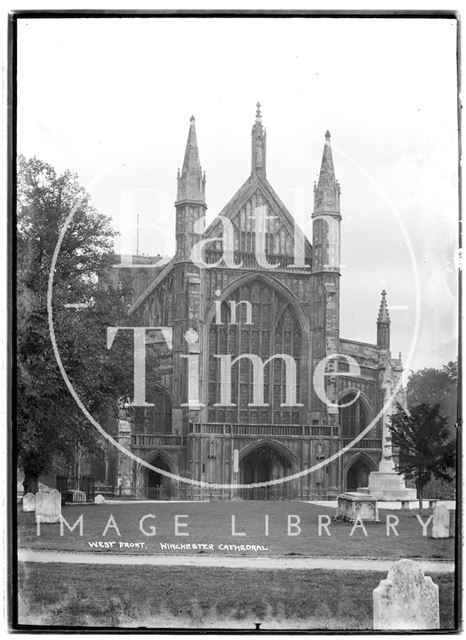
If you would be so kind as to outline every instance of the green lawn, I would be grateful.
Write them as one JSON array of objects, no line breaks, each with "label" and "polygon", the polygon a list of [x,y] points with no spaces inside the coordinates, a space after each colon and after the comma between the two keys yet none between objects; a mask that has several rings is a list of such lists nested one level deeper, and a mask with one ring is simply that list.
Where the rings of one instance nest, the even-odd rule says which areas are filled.
[{"label": "green lawn", "polygon": [[[19,547],[85,551],[92,549],[88,543],[113,542],[112,552],[181,554],[199,553],[199,549],[164,550],[160,544],[212,544],[212,550],[206,549],[203,553],[283,556],[288,555],[350,557],[409,558],[454,559],[454,539],[433,540],[422,536],[422,528],[416,518],[417,511],[379,511],[381,524],[366,523],[367,538],[359,528],[351,537],[352,524],[333,521],[335,510],[301,502],[272,501],[266,502],[236,502],[118,504],[64,506],[62,514],[71,526],[83,514],[83,537],[79,536],[78,526],[72,533],[65,528],[61,537],[59,524],[41,525],[41,535],[37,536],[34,514],[18,512]],[[267,551],[238,551],[219,549],[217,545],[235,545],[263,545]],[[300,535],[287,535],[287,519],[289,515],[299,516]],[[386,534],[386,515],[399,517],[398,536]],[[146,530],[155,525],[157,535],[145,536],[139,529],[139,519],[148,514],[156,516],[145,520]],[[324,531],[318,536],[318,514],[330,516],[329,537]],[[175,515],[188,515],[179,521],[188,526],[180,530],[190,536],[175,536]],[[112,514],[121,534],[111,527],[104,538],[103,532]],[[244,532],[246,536],[231,536],[232,515],[236,516],[236,532]],[[269,536],[265,535],[265,514],[269,516]],[[142,543],[140,548],[123,546],[127,544]],[[425,511],[420,514],[424,520],[432,513]],[[95,552],[105,552],[109,549],[99,548]],[[292,528],[291,533],[299,532],[296,528]]]},{"label": "green lawn", "polygon": [[[372,591],[387,574],[372,572],[350,572],[273,570],[259,571],[243,569],[167,567],[102,566],[28,563],[19,565],[19,623],[27,625],[143,627],[154,628],[185,627],[196,628],[255,629],[254,622],[262,622],[261,629],[372,629]],[[454,628],[453,575],[433,574],[433,581],[440,586],[440,627],[445,630]]]}]

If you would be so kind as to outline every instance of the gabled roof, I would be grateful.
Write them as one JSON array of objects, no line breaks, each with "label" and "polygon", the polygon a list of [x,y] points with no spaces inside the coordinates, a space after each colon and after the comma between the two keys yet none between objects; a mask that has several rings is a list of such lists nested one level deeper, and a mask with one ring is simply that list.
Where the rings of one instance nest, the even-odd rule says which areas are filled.
[{"label": "gabled roof", "polygon": [[[258,189],[274,211],[278,213],[281,221],[294,240],[302,236],[304,240],[304,253],[307,258],[312,257],[312,248],[308,239],[267,180],[265,172],[265,153],[266,133],[262,123],[260,107],[258,102],[256,113],[256,119],[252,131],[252,159],[251,174],[207,228],[203,235],[204,239],[211,239],[219,236],[222,231],[222,222],[220,216],[231,220]],[[195,119],[191,116],[188,138],[182,172],[178,176],[178,202],[187,200],[203,203],[205,190],[205,177],[201,170],[195,127]],[[139,306],[157,287],[173,269],[175,258],[172,258],[132,305],[127,313],[132,314]],[[297,229],[300,235],[294,234]]]},{"label": "gabled roof", "polygon": [[131,306],[127,313],[131,315],[157,287],[165,278],[172,270],[174,266],[174,258],[172,258],[163,268],[149,285]]},{"label": "gabled roof", "polygon": [[[274,210],[278,211],[281,215],[282,219],[290,234],[294,237],[295,224],[299,230],[300,229],[289,211],[271,186],[268,180],[258,175],[249,177],[233,196],[217,216],[212,221],[203,234],[205,239],[215,237],[216,234],[221,232],[221,223],[220,215],[230,220],[259,188],[264,196],[271,204]],[[174,263],[173,257],[157,275],[154,279],[129,309],[128,314],[131,315],[157,287],[173,269]],[[312,248],[308,239],[304,236],[305,250],[305,255],[311,258]]]},{"label": "gabled roof", "polygon": [[310,243],[293,217],[272,187],[266,178],[259,175],[255,176],[251,175],[229,201],[207,228],[204,234],[204,238],[209,238],[220,232],[222,223],[220,216],[231,219],[253,194],[259,188],[264,196],[271,204],[273,209],[277,210],[281,215],[282,219],[290,234],[294,237],[295,226],[303,234],[305,246],[305,255],[311,257],[312,248]]}]

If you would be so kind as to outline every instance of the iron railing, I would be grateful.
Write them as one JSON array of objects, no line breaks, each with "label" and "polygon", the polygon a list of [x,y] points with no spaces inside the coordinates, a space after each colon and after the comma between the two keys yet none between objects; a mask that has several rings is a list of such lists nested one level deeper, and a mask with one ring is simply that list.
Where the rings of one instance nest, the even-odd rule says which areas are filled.
[{"label": "iron railing", "polygon": [[270,485],[259,487],[248,487],[237,490],[243,500],[290,500],[297,499],[299,495],[299,491],[293,487],[291,483],[285,483],[287,482],[275,485]]},{"label": "iron railing", "polygon": [[95,497],[95,481],[94,477],[89,476],[69,477],[56,475],[56,488],[61,493],[62,499],[62,503],[69,502],[84,501],[84,495],[86,502],[93,502]]}]

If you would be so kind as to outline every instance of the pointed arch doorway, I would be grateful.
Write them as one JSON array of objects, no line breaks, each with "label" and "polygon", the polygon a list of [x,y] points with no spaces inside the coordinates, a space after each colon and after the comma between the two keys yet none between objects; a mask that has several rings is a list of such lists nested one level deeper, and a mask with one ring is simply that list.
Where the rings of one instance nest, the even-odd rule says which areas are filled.
[{"label": "pointed arch doorway", "polygon": [[368,486],[368,479],[370,472],[376,470],[376,464],[368,460],[364,455],[358,455],[346,472],[346,491],[357,491],[358,488]]},{"label": "pointed arch doorway", "polygon": [[[145,497],[150,500],[162,500],[170,499],[173,495],[174,488],[172,479],[157,471],[145,468],[144,474],[145,476]],[[150,463],[161,470],[169,472],[173,472],[169,463],[161,453],[157,453],[150,459]]]},{"label": "pointed arch doorway", "polygon": [[[267,482],[288,476],[292,473],[292,463],[286,453],[280,450],[271,443],[261,443],[248,452],[242,459],[239,467],[241,484],[254,484]],[[292,497],[293,490],[292,483],[288,482],[273,485],[258,487],[250,487],[242,489],[241,498],[248,500],[259,500],[282,499]]]}]

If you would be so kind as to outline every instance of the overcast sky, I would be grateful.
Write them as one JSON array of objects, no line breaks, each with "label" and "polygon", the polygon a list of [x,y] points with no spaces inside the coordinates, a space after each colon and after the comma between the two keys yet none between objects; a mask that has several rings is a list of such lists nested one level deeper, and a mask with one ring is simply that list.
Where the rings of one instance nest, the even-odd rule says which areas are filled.
[{"label": "overcast sky", "polygon": [[[318,174],[326,129],[331,130],[335,169],[341,185],[342,231],[341,337],[374,342],[381,289],[387,289],[392,321],[392,353],[401,352],[410,369],[441,365],[457,355],[457,234],[458,220],[456,78],[456,26],[453,20],[405,19],[142,19],[94,19],[20,20],[18,30],[18,152],[46,160],[59,170],[72,169],[92,195],[97,208],[119,222],[122,211],[121,189],[147,189],[136,194],[132,213],[139,213],[141,225],[154,225],[140,233],[140,252],[153,255],[173,253],[177,169],[182,163],[191,114],[195,115],[201,161],[207,175],[208,220],[215,216],[250,174],[250,135],[257,100],[262,103],[263,122],[267,129],[267,178],[296,219],[306,228],[312,209],[312,186]],[[420,288],[420,323],[417,344],[413,349],[417,268]]]}]

